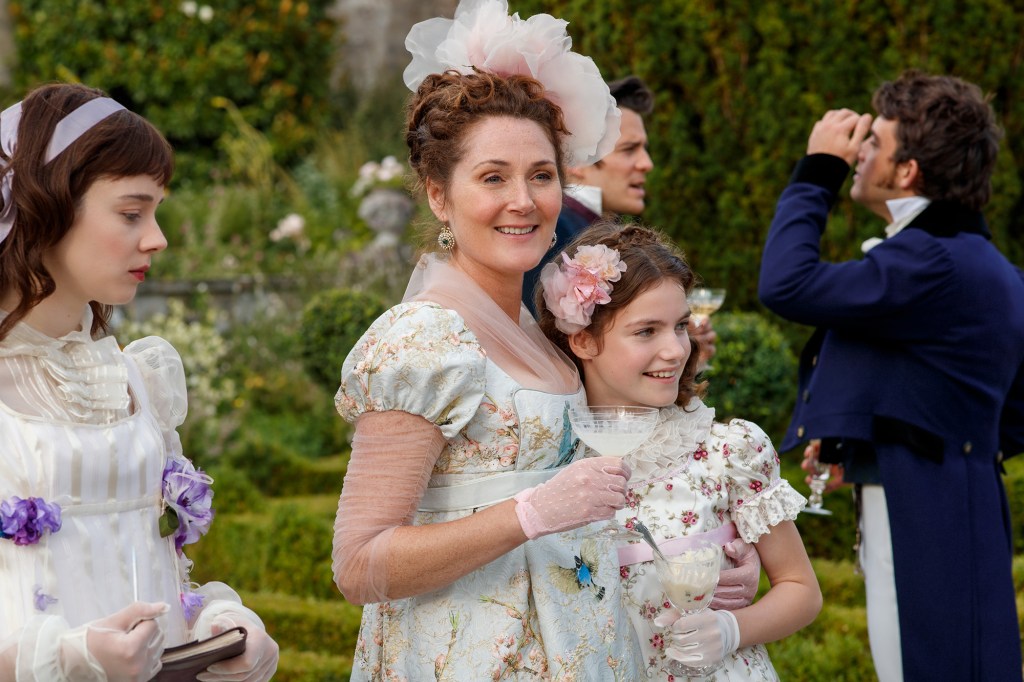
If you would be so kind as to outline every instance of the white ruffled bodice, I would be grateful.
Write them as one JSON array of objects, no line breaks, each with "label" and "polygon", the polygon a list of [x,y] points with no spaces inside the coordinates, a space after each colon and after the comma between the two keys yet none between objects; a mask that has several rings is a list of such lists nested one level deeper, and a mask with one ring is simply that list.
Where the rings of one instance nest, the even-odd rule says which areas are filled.
[{"label": "white ruffled bodice", "polygon": [[62,525],[58,531],[44,534],[36,544],[19,545],[10,539],[0,539],[0,657],[13,646],[19,650],[17,680],[62,680],[56,648],[63,633],[123,608],[135,600],[168,602],[172,610],[162,618],[167,645],[185,642],[190,634],[179,602],[186,561],[177,555],[172,538],[159,537],[158,520],[162,512],[162,476],[166,457],[183,457],[175,428],[183,422],[187,398],[180,356],[165,340],[150,336],[121,351],[113,337],[93,341],[88,332],[93,317],[87,308],[80,330],[55,339],[21,323],[0,344],[0,501],[35,498],[61,506]]}]

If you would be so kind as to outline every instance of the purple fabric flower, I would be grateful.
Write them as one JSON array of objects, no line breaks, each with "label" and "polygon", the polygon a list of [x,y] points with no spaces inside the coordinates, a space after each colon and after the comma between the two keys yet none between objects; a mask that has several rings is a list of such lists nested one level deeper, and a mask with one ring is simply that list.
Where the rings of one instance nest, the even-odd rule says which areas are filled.
[{"label": "purple fabric flower", "polygon": [[177,515],[178,523],[174,536],[176,549],[180,552],[184,544],[194,543],[208,531],[214,515],[212,507],[212,478],[194,467],[190,461],[184,458],[169,458],[163,473],[163,496],[165,504]]},{"label": "purple fabric flower", "polygon": [[181,603],[186,620],[190,622],[202,607],[204,599],[204,596],[191,591],[183,591],[180,596]]},{"label": "purple fabric flower", "polygon": [[0,537],[14,540],[16,545],[28,545],[37,543],[45,531],[56,532],[61,528],[61,510],[59,505],[45,502],[42,498],[32,497],[24,499],[14,496],[0,503]]},{"label": "purple fabric flower", "polygon": [[42,592],[42,587],[37,584],[34,588],[34,606],[37,611],[43,612],[52,604],[57,603],[58,599],[50,596]]}]

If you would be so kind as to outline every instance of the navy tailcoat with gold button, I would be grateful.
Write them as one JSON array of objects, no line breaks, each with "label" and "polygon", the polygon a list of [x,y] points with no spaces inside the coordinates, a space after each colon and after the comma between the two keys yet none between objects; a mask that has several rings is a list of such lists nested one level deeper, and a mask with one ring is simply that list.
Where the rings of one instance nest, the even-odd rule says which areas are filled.
[{"label": "navy tailcoat with gold button", "polygon": [[850,167],[838,157],[820,154],[803,158],[779,200],[762,258],[759,292],[763,304],[786,319],[817,327],[802,355],[797,399],[791,424],[780,449],[786,451],[813,437],[850,445],[871,463],[885,490],[891,527],[905,680],[1021,680],[1021,645],[1011,573],[1012,548],[1007,500],[1000,475],[1002,457],[1024,452],[1024,275],[993,246],[982,214],[952,202],[934,201],[905,228],[856,261],[829,263],[820,261],[820,242],[830,210]]}]

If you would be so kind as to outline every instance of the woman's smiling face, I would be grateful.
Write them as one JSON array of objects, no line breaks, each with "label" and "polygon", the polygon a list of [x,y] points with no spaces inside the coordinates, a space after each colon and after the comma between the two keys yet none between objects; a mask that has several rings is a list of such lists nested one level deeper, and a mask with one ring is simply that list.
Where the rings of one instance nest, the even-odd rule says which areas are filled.
[{"label": "woman's smiling face", "polygon": [[535,267],[550,247],[561,204],[562,190],[557,170],[555,149],[542,127],[530,120],[507,117],[488,117],[477,123],[468,131],[462,144],[464,155],[454,168],[447,193],[438,185],[427,181],[427,192],[431,208],[437,218],[448,225],[455,236],[453,263],[468,274],[486,290],[493,286],[509,286],[518,280],[520,287],[523,273]]}]

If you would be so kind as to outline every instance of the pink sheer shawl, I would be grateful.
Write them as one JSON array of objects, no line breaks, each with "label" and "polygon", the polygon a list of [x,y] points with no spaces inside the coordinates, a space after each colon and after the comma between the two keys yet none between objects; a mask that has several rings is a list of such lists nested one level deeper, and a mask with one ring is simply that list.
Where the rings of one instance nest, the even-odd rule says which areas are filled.
[{"label": "pink sheer shawl", "polygon": [[425,254],[417,263],[402,301],[431,301],[457,312],[477,338],[489,359],[523,387],[556,394],[574,394],[579,388],[579,377],[574,364],[553,344],[549,341],[525,306],[521,306],[519,324],[515,323],[472,278],[450,264],[439,254]]},{"label": "pink sheer shawl", "polygon": [[[335,581],[347,599],[357,604],[385,601],[398,591],[390,584],[389,547],[396,528],[409,523],[428,483],[433,466],[446,444],[439,428],[422,417],[399,411],[365,413],[357,419],[353,446],[336,517],[332,555]],[[519,325],[515,324],[471,278],[435,255],[426,255],[418,262],[403,300],[427,300],[457,311],[477,338],[489,358],[518,383],[527,388],[558,394],[574,394],[580,386],[575,366],[547,339],[526,308],[522,306]]]}]

